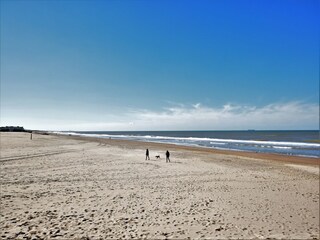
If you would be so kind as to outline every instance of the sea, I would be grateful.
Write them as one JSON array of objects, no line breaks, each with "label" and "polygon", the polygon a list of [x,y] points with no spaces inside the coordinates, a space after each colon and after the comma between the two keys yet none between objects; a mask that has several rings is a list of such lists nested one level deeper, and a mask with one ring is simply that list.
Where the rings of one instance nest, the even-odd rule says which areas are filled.
[{"label": "sea", "polygon": [[174,144],[178,145],[193,146],[225,150],[242,151],[269,153],[300,156],[315,158],[320,158],[320,132],[317,130],[313,130],[281,131],[266,131],[249,130],[245,131],[79,131],[57,132],[55,133],[92,137],[118,139],[151,142]]}]

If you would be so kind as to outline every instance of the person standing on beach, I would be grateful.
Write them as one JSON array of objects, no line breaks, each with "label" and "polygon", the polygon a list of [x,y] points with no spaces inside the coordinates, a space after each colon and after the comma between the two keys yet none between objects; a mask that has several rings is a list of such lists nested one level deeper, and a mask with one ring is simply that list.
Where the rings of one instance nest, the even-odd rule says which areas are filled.
[{"label": "person standing on beach", "polygon": [[168,150],[166,152],[166,162],[170,162],[170,157],[169,159],[170,155],[170,154]]},{"label": "person standing on beach", "polygon": [[149,151],[150,150],[146,149],[146,160],[150,160],[149,155]]}]

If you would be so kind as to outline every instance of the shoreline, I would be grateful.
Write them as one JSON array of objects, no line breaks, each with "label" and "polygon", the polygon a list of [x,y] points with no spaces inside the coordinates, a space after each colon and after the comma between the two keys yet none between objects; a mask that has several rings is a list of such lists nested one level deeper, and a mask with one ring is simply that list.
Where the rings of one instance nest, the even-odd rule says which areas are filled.
[{"label": "shoreline", "polygon": [[306,157],[303,156],[285,155],[273,153],[251,152],[247,151],[223,150],[197,146],[187,146],[175,144],[162,143],[154,142],[148,142],[131,140],[113,139],[101,138],[97,137],[77,136],[73,136],[58,134],[49,133],[49,135],[64,137],[72,139],[84,140],[96,142],[101,142],[112,145],[118,145],[123,146],[129,144],[136,147],[141,148],[150,148],[150,146],[158,148],[161,147],[165,147],[169,150],[178,149],[196,152],[202,153],[217,154],[232,156],[244,157],[248,158],[266,160],[282,162],[287,163],[292,163],[306,165],[311,165],[320,166],[320,158]]}]

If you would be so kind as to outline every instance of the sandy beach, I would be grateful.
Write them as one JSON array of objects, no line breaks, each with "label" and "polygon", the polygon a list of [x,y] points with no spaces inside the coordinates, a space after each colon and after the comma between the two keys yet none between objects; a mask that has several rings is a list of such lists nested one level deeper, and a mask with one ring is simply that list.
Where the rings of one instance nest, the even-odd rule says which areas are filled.
[{"label": "sandy beach", "polygon": [[[143,238],[150,239],[265,239],[269,238],[284,239],[319,239],[319,159],[252,153],[239,153],[162,144],[128,141],[33,134],[33,141],[28,133],[1,133],[1,192],[0,235],[2,239],[112,239],[139,239]],[[165,150],[171,152],[171,163],[165,163]],[[150,150],[150,160],[145,160],[145,148]],[[156,159],[155,155],[160,155],[160,159]]]}]

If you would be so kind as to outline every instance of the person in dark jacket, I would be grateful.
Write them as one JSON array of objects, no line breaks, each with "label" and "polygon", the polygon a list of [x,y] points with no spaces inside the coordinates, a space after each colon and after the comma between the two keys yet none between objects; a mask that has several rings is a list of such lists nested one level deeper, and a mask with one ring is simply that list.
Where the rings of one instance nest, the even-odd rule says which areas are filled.
[{"label": "person in dark jacket", "polygon": [[147,148],[146,151],[146,159],[144,160],[150,160],[149,154],[149,150]]},{"label": "person in dark jacket", "polygon": [[170,162],[170,157],[169,159],[170,155],[170,154],[168,150],[166,152],[166,162]]}]

